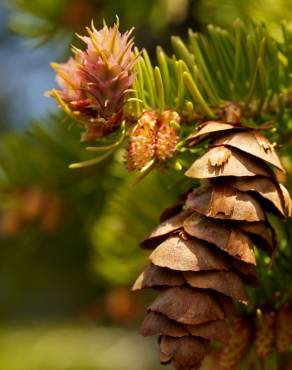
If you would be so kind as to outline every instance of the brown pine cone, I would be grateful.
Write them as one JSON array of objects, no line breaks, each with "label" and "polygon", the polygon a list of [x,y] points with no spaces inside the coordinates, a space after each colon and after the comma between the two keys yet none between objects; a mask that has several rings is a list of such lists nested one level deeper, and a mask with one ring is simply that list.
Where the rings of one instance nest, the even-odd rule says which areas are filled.
[{"label": "brown pine cone", "polygon": [[[163,222],[141,243],[141,247],[153,250],[149,258],[151,263],[140,276],[134,285],[133,290],[152,288],[159,290],[157,298],[148,308],[148,312],[140,330],[142,335],[159,335],[160,355],[161,364],[172,363],[176,369],[198,369],[207,351],[208,344],[212,339],[229,343],[230,348],[223,351],[222,363],[226,369],[229,364],[238,362],[244,354],[250,334],[250,328],[245,321],[240,321],[233,330],[240,333],[237,339],[228,339],[227,319],[233,316],[233,301],[246,302],[244,290],[244,281],[248,281],[255,277],[255,263],[254,244],[271,254],[275,247],[274,233],[267,219],[267,212],[272,211],[280,217],[285,217],[291,201],[284,187],[279,185],[271,167],[284,171],[274,148],[265,137],[257,131],[240,125],[237,119],[233,122],[206,122],[187,141],[191,147],[204,139],[211,139],[209,148],[203,156],[195,161],[186,173],[188,177],[204,180],[199,188],[193,189],[174,207],[163,214]],[[228,117],[238,117],[229,113]]]}]

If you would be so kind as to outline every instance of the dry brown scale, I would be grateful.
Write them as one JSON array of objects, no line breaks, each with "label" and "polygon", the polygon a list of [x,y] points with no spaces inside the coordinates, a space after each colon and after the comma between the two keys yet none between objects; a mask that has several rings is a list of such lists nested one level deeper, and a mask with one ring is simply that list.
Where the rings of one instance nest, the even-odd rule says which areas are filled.
[{"label": "dry brown scale", "polygon": [[273,169],[284,171],[273,146],[260,132],[241,125],[235,110],[231,109],[227,114],[226,122],[211,121],[203,123],[196,132],[187,139],[188,146],[193,146],[205,139],[211,140],[207,152],[194,162],[186,173],[188,177],[201,179],[201,186],[192,190],[174,207],[164,212],[161,224],[140,244],[144,248],[151,249],[150,264],[139,277],[134,285],[133,290],[151,288],[158,289],[159,295],[148,308],[148,312],[139,332],[145,336],[159,336],[160,360],[162,364],[172,363],[177,370],[198,369],[207,353],[210,340],[228,342],[229,333],[227,322],[233,314],[233,301],[246,303],[244,288],[244,282],[254,278],[256,261],[254,250],[254,245],[272,254],[275,248],[274,233],[267,219],[267,212],[273,212],[281,218],[291,215],[291,200],[286,189],[278,183]]}]

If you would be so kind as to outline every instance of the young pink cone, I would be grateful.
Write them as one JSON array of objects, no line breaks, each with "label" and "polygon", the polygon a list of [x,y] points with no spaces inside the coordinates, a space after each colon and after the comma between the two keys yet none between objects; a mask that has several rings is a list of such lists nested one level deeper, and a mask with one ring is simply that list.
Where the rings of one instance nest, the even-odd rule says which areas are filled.
[{"label": "young pink cone", "polygon": [[70,58],[67,63],[57,64],[51,64],[57,75],[57,81],[61,89],[57,90],[52,90],[48,95],[56,99],[66,112],[75,118],[82,124],[86,131],[82,138],[83,141],[93,140],[111,133],[119,127],[123,119],[123,106],[126,100],[127,90],[131,87],[135,77],[133,70],[137,58],[132,59],[131,52],[134,43],[131,37],[132,30],[122,34],[118,31],[119,23],[117,22],[111,29],[105,24],[101,30],[97,31],[92,23],[92,27],[87,29],[89,36],[79,36],[82,41],[87,45],[84,51],[73,47],[75,58]]}]

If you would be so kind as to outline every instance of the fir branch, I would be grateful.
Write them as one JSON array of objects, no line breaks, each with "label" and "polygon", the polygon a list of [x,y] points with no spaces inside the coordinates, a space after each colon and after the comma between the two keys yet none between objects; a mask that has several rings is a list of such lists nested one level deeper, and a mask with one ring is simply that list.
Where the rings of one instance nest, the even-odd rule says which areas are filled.
[{"label": "fir branch", "polygon": [[[282,101],[288,101],[283,97],[290,94],[292,54],[290,45],[292,41],[292,28],[287,23],[283,22],[283,42],[279,43],[270,36],[265,26],[261,24],[252,24],[246,25],[238,19],[230,30],[225,30],[209,25],[205,35],[199,34],[189,31],[189,40],[186,44],[178,37],[172,37],[171,41],[174,49],[175,56],[170,59],[160,47],[157,52],[158,65],[163,85],[164,97],[167,108],[176,109],[182,116],[187,108],[189,116],[205,119],[220,115],[221,107],[228,102],[232,101],[243,107],[246,117],[262,116],[268,113],[281,111]],[[158,70],[150,63],[148,53],[143,50],[143,56],[136,70],[139,83],[135,84],[137,94],[147,108],[156,109],[161,107],[161,97],[154,82],[156,73],[158,77]],[[177,91],[177,97],[173,99],[173,91]]]}]

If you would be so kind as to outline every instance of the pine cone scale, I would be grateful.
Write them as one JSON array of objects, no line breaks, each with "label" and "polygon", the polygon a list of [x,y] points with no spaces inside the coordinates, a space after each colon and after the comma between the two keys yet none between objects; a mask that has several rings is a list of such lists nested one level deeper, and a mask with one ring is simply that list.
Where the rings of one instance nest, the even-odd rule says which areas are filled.
[{"label": "pine cone scale", "polygon": [[216,300],[210,294],[186,287],[173,287],[175,288],[170,288],[162,292],[150,306],[149,310],[163,314],[169,318],[183,324],[195,325],[204,323],[211,321],[224,319],[224,314]]},{"label": "pine cone scale", "polygon": [[193,238],[186,240],[176,236],[168,238],[153,251],[149,258],[154,265],[167,268],[178,271],[191,271],[214,270],[226,270],[230,267],[228,265],[222,256],[218,255],[209,247],[203,242],[200,241]]},{"label": "pine cone scale", "polygon": [[274,148],[270,143],[268,152],[260,146],[258,141],[256,137],[261,136],[258,132],[254,131],[245,131],[247,132],[232,133],[225,135],[221,136],[220,138],[216,139],[213,145],[215,146],[219,145],[225,145],[229,147],[233,147],[237,149],[247,153],[264,161],[278,168],[279,170],[284,171],[278,156],[275,152]]},{"label": "pine cone scale", "polygon": [[212,151],[216,148],[210,148],[205,154],[193,163],[191,167],[186,171],[185,175],[192,178],[203,179],[231,176],[238,176],[243,177],[254,176],[259,175],[269,177],[271,173],[268,167],[260,165],[257,159],[255,159],[247,154],[239,151],[235,149],[231,149],[231,153],[230,157],[226,163],[221,167],[215,167],[210,165],[210,156],[212,155]]}]

